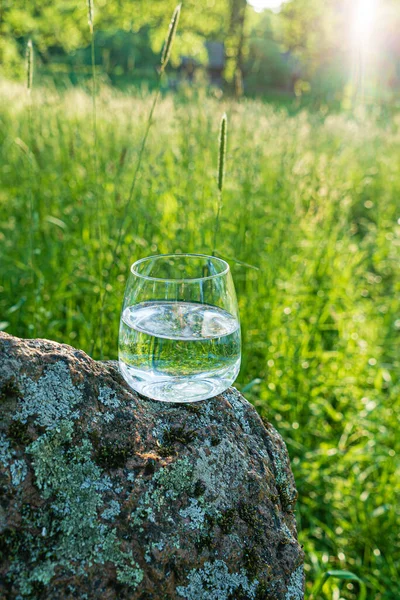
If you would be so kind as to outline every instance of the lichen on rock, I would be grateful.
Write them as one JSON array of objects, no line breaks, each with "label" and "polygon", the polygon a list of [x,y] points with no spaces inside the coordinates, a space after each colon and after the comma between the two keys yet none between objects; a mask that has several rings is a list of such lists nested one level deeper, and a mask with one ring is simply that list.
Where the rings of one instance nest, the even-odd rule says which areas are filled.
[{"label": "lichen on rock", "polygon": [[64,362],[60,361],[48,367],[45,372],[37,382],[24,375],[20,378],[20,406],[13,418],[25,424],[29,417],[33,417],[33,423],[50,429],[55,427],[60,419],[71,418],[77,418],[80,414],[74,409],[82,400],[82,386],[78,384],[73,384],[68,367]]},{"label": "lichen on rock", "polygon": [[228,600],[233,592],[241,591],[243,595],[250,600],[254,600],[259,582],[256,580],[250,583],[246,574],[242,568],[240,572],[230,573],[226,564],[222,560],[217,560],[213,562],[206,562],[201,569],[192,569],[188,575],[188,586],[178,586],[176,591],[178,595],[187,600]]},{"label": "lichen on rock", "polygon": [[303,554],[297,540],[293,511],[296,492],[285,445],[280,436],[267,422],[264,426],[253,407],[234,389],[197,405],[165,405],[135,395],[125,384],[113,363],[98,363],[73,348],[43,340],[20,340],[0,333],[0,393],[4,417],[0,427],[0,597],[15,599],[124,599],[251,600],[302,600],[304,587]]},{"label": "lichen on rock", "polygon": [[288,586],[285,600],[302,600],[304,595],[304,570],[303,565],[300,565],[291,575]]}]

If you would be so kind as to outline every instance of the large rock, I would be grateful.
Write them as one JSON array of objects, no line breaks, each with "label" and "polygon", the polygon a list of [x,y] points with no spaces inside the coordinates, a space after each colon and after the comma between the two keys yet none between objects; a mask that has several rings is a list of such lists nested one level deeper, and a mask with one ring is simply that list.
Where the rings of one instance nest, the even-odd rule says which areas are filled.
[{"label": "large rock", "polygon": [[2,416],[0,435],[0,474],[1,496],[0,521],[0,598],[69,599],[185,599],[189,600],[268,599],[298,600],[303,598],[303,553],[297,541],[294,511],[296,491],[284,441],[270,424],[263,423],[252,406],[233,388],[213,399],[196,404],[174,405],[155,402],[132,393],[120,376],[116,364],[95,362],[80,350],[45,340],[23,340],[0,334],[0,397]]}]

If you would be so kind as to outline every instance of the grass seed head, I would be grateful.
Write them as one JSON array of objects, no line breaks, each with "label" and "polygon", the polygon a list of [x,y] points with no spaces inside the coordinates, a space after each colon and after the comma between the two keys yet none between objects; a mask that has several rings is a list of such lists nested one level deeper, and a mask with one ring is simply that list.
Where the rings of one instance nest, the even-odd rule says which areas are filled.
[{"label": "grass seed head", "polygon": [[94,22],[94,7],[93,0],[87,0],[88,8],[88,22],[91,34],[92,32],[93,34]]},{"label": "grass seed head", "polygon": [[222,192],[225,172],[226,147],[227,141],[227,116],[225,112],[221,119],[220,127],[219,142],[218,170],[218,188],[219,192]]},{"label": "grass seed head", "polygon": [[33,47],[32,42],[30,39],[27,44],[26,53],[26,58],[27,80],[27,85],[28,93],[30,93],[32,88],[33,82]]},{"label": "grass seed head", "polygon": [[166,40],[163,49],[161,57],[161,63],[160,72],[164,71],[168,63],[170,56],[172,46],[178,25],[181,8],[181,3],[175,9],[171,19]]}]

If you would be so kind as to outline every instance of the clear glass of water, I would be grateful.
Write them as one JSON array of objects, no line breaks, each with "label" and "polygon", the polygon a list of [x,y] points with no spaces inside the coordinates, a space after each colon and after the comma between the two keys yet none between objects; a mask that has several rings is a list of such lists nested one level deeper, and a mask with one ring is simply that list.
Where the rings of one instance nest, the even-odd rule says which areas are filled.
[{"label": "clear glass of water", "polygon": [[237,377],[240,368],[241,350],[240,323],[235,289],[228,264],[220,258],[191,254],[149,256],[136,262],[131,267],[125,293],[119,331],[119,361],[121,372],[131,388],[143,395],[153,399],[168,402],[195,402],[215,396],[229,387]]}]

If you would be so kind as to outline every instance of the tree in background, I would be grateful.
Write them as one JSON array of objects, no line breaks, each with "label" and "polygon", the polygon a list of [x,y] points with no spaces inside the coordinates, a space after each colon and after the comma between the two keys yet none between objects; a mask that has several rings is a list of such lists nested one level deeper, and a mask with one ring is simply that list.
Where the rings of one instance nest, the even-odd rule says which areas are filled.
[{"label": "tree in background", "polygon": [[346,23],[346,0],[327,0],[323,2],[319,0],[289,0],[282,7],[278,24],[279,28],[279,37],[286,52],[297,62],[297,66],[294,70],[292,82],[294,93],[300,94],[312,86],[315,93],[326,94],[333,93],[337,90],[342,90],[348,78],[350,66],[347,50],[349,42],[348,27]]},{"label": "tree in background", "polygon": [[229,0],[229,8],[230,12],[229,27],[226,43],[227,71],[227,77],[234,82],[235,95],[238,97],[243,94],[244,58],[245,34],[245,24],[246,16],[247,0]]},{"label": "tree in background", "polygon": [[295,71],[297,63],[293,56],[284,50],[283,44],[279,42],[279,15],[268,11],[257,13],[249,11],[247,22],[248,29],[247,52],[244,68],[246,85],[245,92],[251,94],[261,94],[268,90],[273,90],[281,92],[291,92],[292,75]]}]

